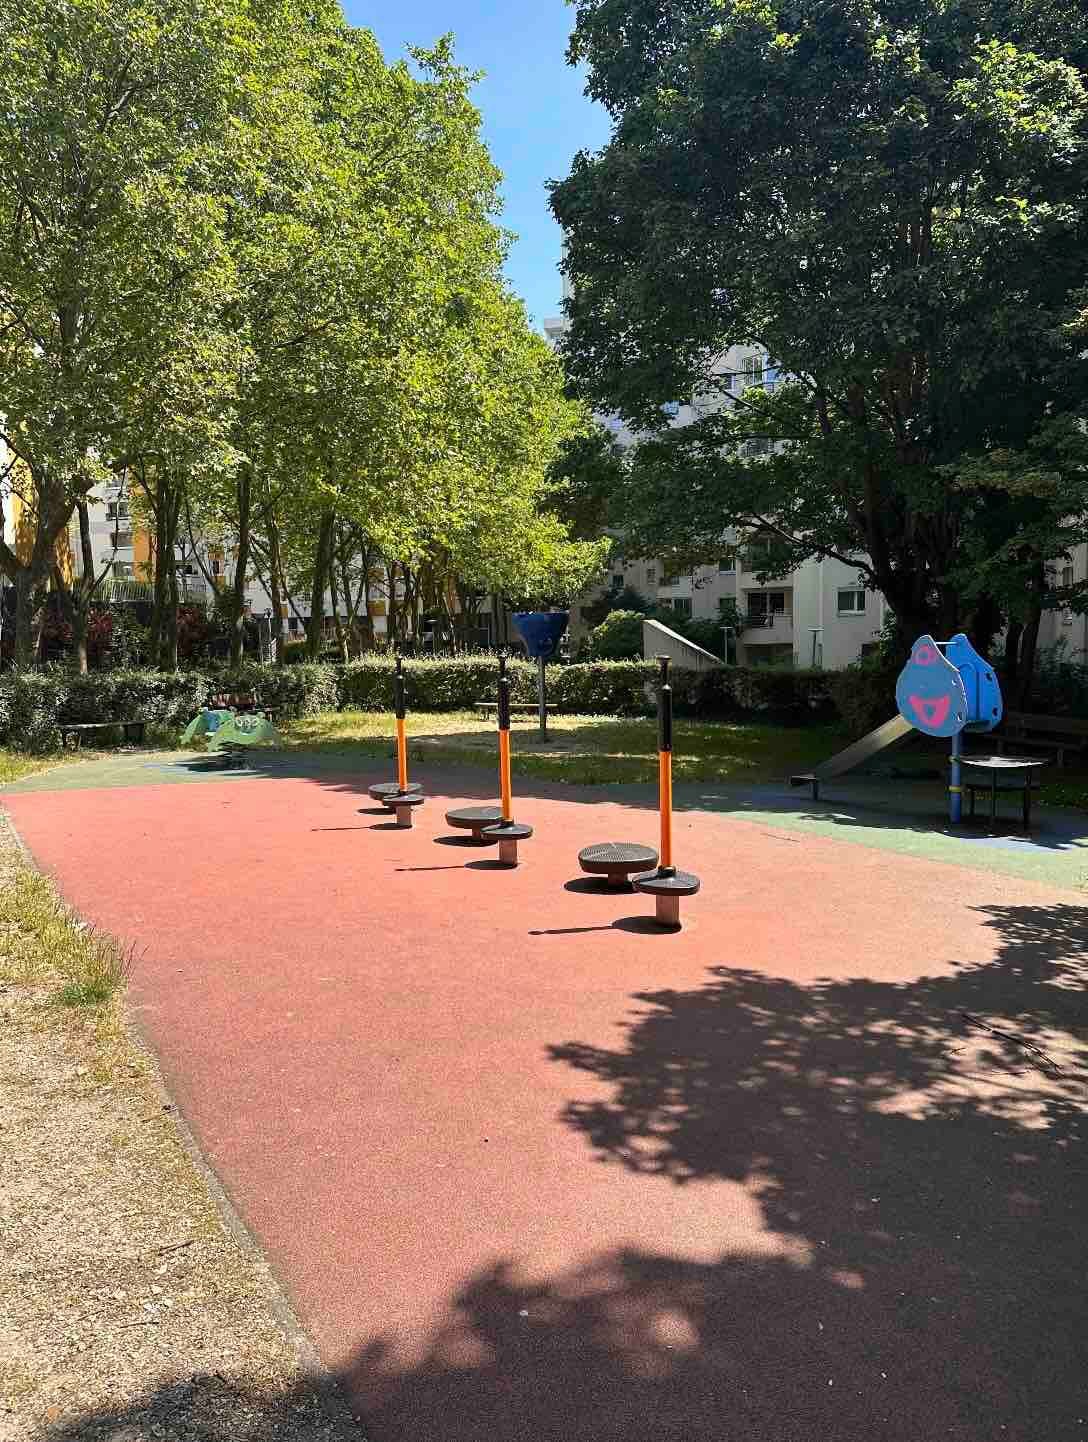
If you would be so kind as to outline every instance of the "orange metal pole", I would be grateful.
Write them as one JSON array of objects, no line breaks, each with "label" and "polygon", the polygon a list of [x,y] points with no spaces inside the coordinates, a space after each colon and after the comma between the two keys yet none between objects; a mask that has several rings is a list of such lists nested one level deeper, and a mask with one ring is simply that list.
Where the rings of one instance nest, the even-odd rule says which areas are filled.
[{"label": "orange metal pole", "polygon": [[408,780],[407,748],[406,741],[406,725],[405,718],[399,716],[396,720],[398,786],[403,793],[407,788]]},{"label": "orange metal pole", "polygon": [[668,751],[661,751],[659,755],[659,804],[661,833],[660,854],[660,867],[672,867],[672,754]]},{"label": "orange metal pole", "polygon": [[500,778],[502,817],[504,823],[512,820],[511,748],[509,731],[503,729],[499,731]]}]

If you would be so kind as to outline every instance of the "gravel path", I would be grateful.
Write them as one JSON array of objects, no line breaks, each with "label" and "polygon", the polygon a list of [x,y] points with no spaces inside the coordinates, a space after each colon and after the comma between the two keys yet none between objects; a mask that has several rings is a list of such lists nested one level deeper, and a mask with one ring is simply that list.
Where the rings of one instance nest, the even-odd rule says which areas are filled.
[{"label": "gravel path", "polygon": [[[51,1000],[59,978],[44,971],[29,980],[11,978],[12,928],[0,932],[0,1377],[0,1442],[151,1442],[342,1442],[361,1442],[363,1433],[321,1377],[266,1267],[218,1195],[163,1092],[153,1063],[127,1026],[120,1001],[90,1010],[59,1007]],[[25,862],[8,828],[0,827],[0,886]]]}]

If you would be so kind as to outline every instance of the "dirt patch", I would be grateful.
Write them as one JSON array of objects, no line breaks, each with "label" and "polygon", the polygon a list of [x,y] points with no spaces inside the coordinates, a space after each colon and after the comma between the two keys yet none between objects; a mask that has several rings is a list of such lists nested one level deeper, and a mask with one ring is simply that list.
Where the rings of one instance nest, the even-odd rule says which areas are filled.
[{"label": "dirt patch", "polygon": [[[119,995],[96,1007],[67,1007],[56,1001],[63,975],[46,964],[27,977],[27,938],[10,925],[0,937],[0,1304],[0,1442],[58,1439],[199,1442],[335,1442],[362,1437],[334,1392],[326,1392],[305,1339],[297,1332],[267,1268],[217,1200],[159,1082],[154,1064],[130,1031]],[[24,862],[7,825],[0,825],[0,885],[7,885]],[[18,977],[5,963],[19,949]]]}]

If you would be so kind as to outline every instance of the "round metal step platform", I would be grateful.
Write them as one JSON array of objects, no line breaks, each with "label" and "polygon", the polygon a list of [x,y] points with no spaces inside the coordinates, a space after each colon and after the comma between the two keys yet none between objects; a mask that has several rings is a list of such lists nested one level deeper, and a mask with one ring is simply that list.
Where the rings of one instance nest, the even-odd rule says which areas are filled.
[{"label": "round metal step platform", "polygon": [[502,821],[502,808],[496,805],[478,805],[449,810],[445,816],[446,823],[451,827],[470,831],[477,842],[482,845],[492,845],[497,838],[488,838],[483,835],[484,830],[494,826]]},{"label": "round metal step platform", "polygon": [[[396,781],[372,784],[367,791],[371,799],[389,808],[388,803],[390,798],[397,796],[400,792],[400,787]],[[407,788],[408,793],[419,793],[422,789],[421,784],[417,782],[409,782]]]},{"label": "round metal step platform", "polygon": [[631,877],[632,882],[639,891],[655,895],[665,895],[688,896],[698,892],[701,884],[699,878],[690,873],[674,870],[670,873],[654,870]]},{"label": "round metal step platform", "polygon": [[533,827],[514,821],[501,822],[485,827],[481,833],[482,839],[488,842],[499,842],[499,862],[513,868],[518,865],[518,842],[533,837]]},{"label": "round metal step platform", "polygon": [[643,873],[657,864],[659,855],[654,848],[636,843],[610,843],[595,844],[584,848],[579,852],[578,860],[582,870],[592,875],[600,876],[610,887],[621,888],[628,885],[633,873]]},{"label": "round metal step platform", "polygon": [[409,791],[405,793],[390,796],[387,801],[387,808],[395,814],[397,829],[411,829],[413,825],[412,808],[424,804],[426,798],[422,793]]},{"label": "round metal step platform", "polygon": [[633,884],[638,891],[655,896],[655,919],[659,925],[670,930],[680,929],[680,899],[695,894],[700,890],[700,880],[695,875],[667,867],[631,877]]},{"label": "round metal step platform", "polygon": [[533,828],[529,825],[512,821],[504,824],[500,819],[498,823],[486,826],[481,834],[490,840],[522,840],[531,838],[533,834]]}]

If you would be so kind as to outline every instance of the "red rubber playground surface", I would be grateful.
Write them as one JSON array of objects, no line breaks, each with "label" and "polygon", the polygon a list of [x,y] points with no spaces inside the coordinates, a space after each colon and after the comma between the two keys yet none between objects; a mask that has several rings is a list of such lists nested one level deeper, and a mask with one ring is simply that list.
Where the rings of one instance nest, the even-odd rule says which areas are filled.
[{"label": "red rubber playground surface", "polygon": [[[347,1385],[370,1442],[854,1442],[871,1439],[1054,1442],[1088,1435],[1084,1291],[1083,1004],[1088,918],[1083,894],[706,813],[677,815],[677,860],[703,877],[678,936],[648,928],[649,899],[588,891],[577,879],[576,851],[593,840],[656,839],[652,814],[542,786],[515,808],[537,831],[515,873],[446,835],[444,809],[482,795],[459,776],[417,810],[413,832],[392,831],[365,796],[365,780],[281,778],[11,794],[4,801],[32,852],[82,914],[140,947],[132,998],[181,1108],[329,1365]],[[1063,1070],[964,1020],[964,1012],[1043,1047]]]}]

